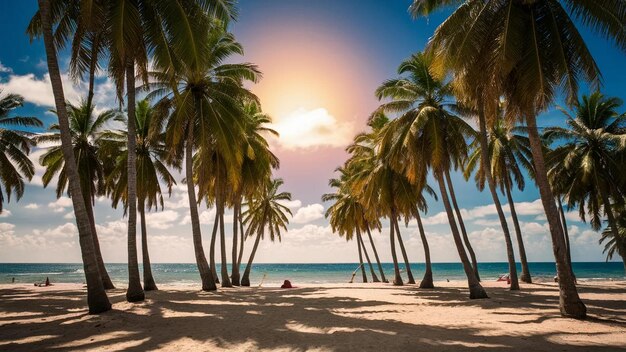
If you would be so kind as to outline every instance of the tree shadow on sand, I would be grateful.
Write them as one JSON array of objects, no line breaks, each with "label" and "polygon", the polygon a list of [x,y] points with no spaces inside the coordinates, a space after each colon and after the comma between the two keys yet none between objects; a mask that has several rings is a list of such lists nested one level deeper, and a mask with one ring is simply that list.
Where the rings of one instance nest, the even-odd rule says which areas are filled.
[{"label": "tree shadow on sand", "polygon": [[[403,350],[463,350],[478,346],[482,350],[514,350],[525,344],[518,339],[533,341],[538,351],[570,350],[599,351],[608,349],[602,346],[586,346],[556,342],[551,333],[539,332],[530,336],[500,335],[450,317],[451,325],[441,326],[405,322],[388,317],[404,314],[406,305],[374,300],[364,300],[351,297],[330,297],[325,288],[303,288],[290,290],[270,289],[226,289],[210,293],[194,291],[161,290],[147,293],[147,302],[132,305],[125,302],[123,289],[110,291],[110,297],[116,309],[98,316],[86,315],[84,293],[79,290],[62,292],[49,290],[39,292],[24,288],[0,289],[0,332],[0,350],[14,351],[29,350],[84,350],[88,349],[119,350],[124,342],[126,351],[143,351],[164,348],[176,350],[193,343],[199,350],[222,349],[268,350],[279,349],[293,351],[324,350],[332,351]],[[443,306],[475,306],[484,309],[520,307],[519,296],[526,294],[490,289],[491,300],[469,301],[464,290],[449,288],[422,290],[408,287],[394,290],[399,295],[413,295],[416,303]],[[555,295],[528,295],[521,306],[550,307],[545,319],[551,319],[558,300]],[[602,315],[621,306],[602,306],[603,302],[591,303],[590,313]],[[593,323],[609,326],[615,322],[597,320]],[[63,326],[63,333],[59,334],[59,325]],[[28,319],[17,324],[16,319]],[[29,309],[24,312],[24,302]],[[568,333],[559,332],[560,337]],[[603,316],[596,319],[609,319]]]}]

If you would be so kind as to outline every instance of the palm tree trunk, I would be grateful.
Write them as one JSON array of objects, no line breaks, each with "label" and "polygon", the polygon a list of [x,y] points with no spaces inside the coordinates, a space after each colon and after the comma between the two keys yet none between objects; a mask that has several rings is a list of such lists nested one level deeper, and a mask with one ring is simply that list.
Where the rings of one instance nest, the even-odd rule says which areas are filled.
[{"label": "palm tree trunk", "polygon": [[241,264],[244,250],[245,236],[243,221],[243,217],[241,213],[241,208],[242,206],[240,201],[239,203],[239,215],[240,237],[240,245],[237,262],[237,270],[240,271]]},{"label": "palm tree trunk", "polygon": [[464,243],[467,250],[470,256],[472,262],[472,266],[476,276],[480,282],[480,277],[478,267],[477,259],[474,251],[468,236],[456,198],[454,189],[449,172],[450,171],[446,171],[445,176],[451,200],[461,232]]},{"label": "palm tree trunk", "polygon": [[[215,284],[214,277],[208,264],[203,248],[198,208],[195,191],[195,186],[193,180],[193,147],[194,143],[193,130],[193,123],[190,123],[187,132],[187,138],[185,148],[185,168],[187,187],[190,209],[190,216],[191,220],[193,241],[195,257],[202,283],[202,290],[207,291],[216,290],[217,288]],[[200,114],[199,104],[196,104],[196,113]],[[200,101],[196,97],[196,102]]]},{"label": "palm tree trunk", "polygon": [[145,217],[145,200],[142,196],[138,203],[139,210],[141,229],[142,255],[143,268],[144,290],[147,291],[158,290],[158,288],[153,277],[149,255],[147,239],[147,229]]},{"label": "palm tree trunk", "polygon": [[443,172],[435,172],[435,177],[437,180],[440,190],[442,202],[446,211],[451,230],[456,247],[466,275],[468,281],[468,285],[470,293],[470,299],[477,299],[488,298],[488,295],[478,280],[472,267],[465,251],[461,237],[458,230],[445,186]]},{"label": "palm tree trunk", "polygon": [[220,186],[217,192],[220,193],[219,198],[218,210],[220,223],[220,243],[221,265],[222,287],[232,287],[229,276],[228,271],[227,261],[226,246],[225,234],[224,217],[224,208],[225,196],[223,188],[220,181]]},{"label": "palm tree trunk", "polygon": [[370,258],[365,246],[365,244],[362,238],[360,230],[357,229],[357,235],[358,239],[361,244],[367,262],[369,266],[372,278],[372,282],[380,282],[380,281],[375,273],[374,268],[370,260]]},{"label": "palm tree trunk", "polygon": [[87,106],[91,107],[93,99],[94,94],[95,80],[95,75],[96,67],[98,60],[98,51],[100,44],[100,35],[96,34],[91,44],[91,54],[89,72],[88,90],[87,101]]},{"label": "palm tree trunk", "polygon": [[567,261],[569,265],[572,277],[576,280],[576,277],[573,270],[573,266],[571,257],[571,253],[570,240],[565,215],[560,196],[558,196],[557,199],[558,208],[560,216],[562,229],[563,231],[567,252]]},{"label": "palm tree trunk", "polygon": [[241,281],[241,285],[244,286],[250,286],[250,280],[249,278],[252,266],[253,261],[263,232],[262,231],[258,233],[254,243],[253,248],[251,253]]},{"label": "palm tree trunk", "polygon": [[[510,180],[506,180],[505,185],[505,190],[511,213],[511,217],[512,217],[519,249],[521,265],[522,269],[521,281],[527,283],[532,283],[532,280],[528,265],[523,238],[521,233],[521,229],[519,223],[510,188]],[[506,177],[508,178],[508,174]]]},{"label": "palm tree trunk", "polygon": [[400,272],[395,245],[395,227],[394,220],[396,216],[394,211],[392,210],[390,218],[390,241],[392,257],[394,268],[394,278],[393,285],[399,286],[403,286],[403,281]]},{"label": "palm tree trunk", "polygon": [[356,240],[358,249],[359,261],[359,269],[360,267],[362,273],[362,277],[363,283],[367,283],[368,281],[367,279],[365,267],[363,262],[361,244],[361,240],[360,242],[358,235]]},{"label": "palm tree trunk", "polygon": [[487,129],[486,120],[482,104],[479,108],[479,137],[481,156],[481,162],[493,201],[496,208],[503,232],[506,246],[507,257],[509,266],[510,290],[519,290],[519,285],[513,247],[507,221],[502,208],[497,191],[495,181],[491,172],[491,165],[489,157],[489,144],[487,134]]},{"label": "palm tree trunk", "polygon": [[[98,265],[105,290],[113,289],[115,288],[106,269],[101,252],[95,224],[95,218],[93,209],[92,198],[90,195],[91,189],[87,182],[82,182],[83,197],[85,197],[85,203],[88,212],[92,230],[94,249],[98,263]],[[95,73],[98,56],[99,36],[96,36],[92,42],[91,53],[91,57],[89,71],[87,104],[91,110],[95,86]]]},{"label": "palm tree trunk", "polygon": [[232,254],[232,260],[231,269],[232,273],[231,277],[232,281],[232,285],[236,286],[240,286],[240,280],[239,265],[237,256],[238,244],[238,225],[239,211],[240,207],[238,202],[235,202],[233,209],[233,235]]},{"label": "palm tree trunk", "polygon": [[378,266],[382,281],[383,282],[387,283],[388,281],[385,276],[380,259],[379,258],[371,233],[369,226],[367,226],[366,229],[370,243],[372,247],[375,258]]},{"label": "palm tree trunk", "polygon": [[394,221],[396,229],[396,233],[403,257],[405,264],[406,269],[408,278],[408,284],[415,284],[415,282],[411,269],[410,264],[406,250],[404,245],[403,242],[397,219]]},{"label": "palm tree trunk", "polygon": [[136,128],[135,105],[135,74],[134,61],[128,60],[126,70],[128,123],[127,162],[128,171],[127,175],[128,233],[128,262],[129,282],[126,294],[126,298],[128,302],[134,302],[143,301],[145,297],[141,284],[138,265],[138,261],[136,237],[137,196],[136,154]]},{"label": "palm tree trunk", "polygon": [[550,186],[545,165],[543,151],[543,146],[538,131],[535,114],[531,113],[526,116],[529,138],[533,160],[535,168],[535,179],[540,192],[542,202],[549,225],[558,276],[560,296],[559,304],[561,313],[564,316],[582,319],[586,317],[586,307],[579,297],[574,278],[571,274],[571,268],[567,260],[565,244],[562,228],[559,222],[559,217],[558,212]]},{"label": "palm tree trunk", "polygon": [[210,244],[210,268],[216,284],[220,282],[218,276],[216,268],[215,255],[215,249],[217,234],[219,223],[219,210],[216,205],[216,211]]},{"label": "palm tree trunk", "polygon": [[421,217],[418,210],[416,213],[416,217],[422,243],[424,248],[425,260],[425,273],[419,287],[422,288],[434,288],[431,259],[430,254],[429,245],[425,233],[422,222]]},{"label": "palm tree trunk", "polygon": [[[111,280],[109,275],[106,269],[101,252],[99,242],[95,225],[95,219],[92,202],[90,197],[86,195],[88,193],[83,192],[83,197],[85,197],[85,204],[89,219],[90,223],[92,236],[93,238],[94,250],[96,257],[98,268],[105,290],[114,289],[115,287]],[[84,190],[89,188],[81,188]]]},{"label": "palm tree trunk", "polygon": [[79,236],[79,241],[85,276],[87,284],[87,301],[90,314],[98,314],[110,310],[111,305],[103,285],[94,250],[93,238],[90,223],[80,185],[79,175],[76,166],[73,149],[62,83],[52,31],[50,0],[38,0],[48,68],[59,122],[59,128],[61,136],[61,147],[65,163],[70,192],[73,196],[72,200]]}]

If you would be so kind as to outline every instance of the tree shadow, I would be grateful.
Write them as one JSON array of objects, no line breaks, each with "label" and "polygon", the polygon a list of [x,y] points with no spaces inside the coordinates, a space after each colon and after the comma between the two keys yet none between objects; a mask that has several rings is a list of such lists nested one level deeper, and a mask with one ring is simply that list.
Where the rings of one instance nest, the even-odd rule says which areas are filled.
[{"label": "tree shadow", "polygon": [[[531,346],[531,350],[580,350],[588,351],[615,350],[616,346],[564,341],[559,337],[577,334],[568,331],[550,332],[536,331],[529,335],[495,330],[472,321],[461,321],[451,314],[443,324],[433,325],[419,319],[405,319],[407,314],[418,314],[419,310],[407,312],[419,305],[439,306],[448,313],[460,308],[488,309],[496,324],[540,324],[549,319],[558,319],[558,296],[490,289],[491,300],[468,300],[464,289],[456,288],[439,288],[432,290],[420,290],[414,287],[390,288],[392,295],[403,300],[403,304],[374,299],[362,289],[377,292],[381,287],[370,288],[359,287],[353,294],[338,294],[333,288],[263,289],[236,288],[209,293],[189,290],[163,290],[146,293],[147,301],[136,304],[125,303],[123,290],[108,291],[115,310],[96,316],[88,315],[85,306],[84,290],[54,290],[38,291],[28,288],[0,288],[0,350],[12,351],[33,350],[87,350],[92,349],[138,351],[155,350],[160,348],[185,350],[193,346],[199,350],[217,349],[306,351],[311,350],[345,351],[408,350],[463,350],[475,348],[497,351],[518,349],[522,346]],[[594,320],[583,324],[593,324],[620,329],[624,328],[610,319],[624,319],[626,313],[605,315],[602,300],[588,304]],[[538,317],[528,309],[546,309],[545,315]],[[604,309],[614,309],[620,306],[611,306]]]}]

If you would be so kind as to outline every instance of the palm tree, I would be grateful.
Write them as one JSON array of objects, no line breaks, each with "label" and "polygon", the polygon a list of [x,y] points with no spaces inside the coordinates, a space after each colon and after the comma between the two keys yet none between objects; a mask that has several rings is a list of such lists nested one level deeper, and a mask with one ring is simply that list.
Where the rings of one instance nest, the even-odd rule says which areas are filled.
[{"label": "palm tree", "polygon": [[[432,58],[422,53],[418,53],[401,63],[398,69],[398,74],[407,74],[409,78],[394,79],[386,81],[377,89],[376,94],[379,99],[388,98],[393,98],[392,102],[384,105],[382,109],[393,112],[398,111],[402,112],[424,100],[424,102],[434,102],[439,98],[435,95],[440,95],[444,99],[450,92],[450,87],[442,82],[434,80],[427,70]],[[452,181],[448,171],[445,176],[451,199],[463,238],[464,243],[471,258],[476,277],[480,280],[476,256],[468,236],[459,206],[457,202]],[[454,164],[456,169],[463,161],[464,153],[459,154],[460,159],[454,159]],[[455,106],[452,104],[447,104],[451,107]]]},{"label": "palm tree", "polygon": [[625,219],[623,212],[620,212],[618,218],[617,222],[618,226],[618,236],[615,236],[615,232],[611,226],[607,227],[602,233],[599,243],[605,245],[603,251],[607,256],[607,261],[612,259],[615,253],[616,253],[621,257],[624,264],[624,268],[626,272],[626,223]]},{"label": "palm tree", "polygon": [[446,174],[455,163],[459,164],[467,155],[466,138],[474,136],[475,132],[466,122],[448,111],[449,104],[444,100],[450,95],[450,87],[430,74],[429,69],[431,57],[420,53],[414,55],[400,66],[399,73],[408,72],[411,79],[389,80],[376,91],[379,98],[389,97],[391,101],[380,106],[379,111],[386,112],[399,112],[403,114],[388,125],[381,139],[381,152],[393,168],[407,177],[410,182],[421,186],[425,183],[427,172],[431,169],[440,189],[440,193],[448,218],[455,243],[467,277],[470,291],[470,298],[486,298],[487,294],[480,284],[473,267],[469,261],[457,226],[444,179]]},{"label": "palm tree", "polygon": [[52,30],[52,21],[50,0],[38,0],[42,31],[47,60],[47,64],[54,96],[56,109],[59,120],[59,130],[61,135],[62,151],[65,161],[70,193],[74,195],[72,201],[79,234],[79,240],[87,286],[87,300],[90,314],[102,313],[111,309],[111,305],[103,285],[95,254],[91,226],[85,204],[85,199],[82,194],[79,176],[76,165],[64,95]]},{"label": "palm tree", "polygon": [[427,201],[424,196],[424,192],[428,193],[435,201],[439,200],[434,190],[428,184],[424,183],[423,188],[416,193],[416,208],[414,214],[418,225],[418,229],[422,243],[423,243],[425,259],[425,272],[423,278],[420,283],[420,288],[434,288],[430,251],[427,239],[423,225],[420,213],[422,210],[425,214],[428,209]]},{"label": "palm tree", "polygon": [[[523,135],[516,133],[516,128],[512,121],[505,120],[504,116],[500,116],[493,124],[488,133],[489,140],[488,145],[489,164],[491,168],[491,173],[495,183],[507,197],[517,239],[522,269],[521,281],[531,284],[532,280],[528,265],[525,249],[520,226],[511,191],[515,184],[520,191],[524,189],[525,185],[523,169],[532,170],[531,155],[528,138]],[[471,145],[474,150],[467,161],[464,173],[466,180],[477,169],[475,178],[478,189],[482,191],[485,187],[486,177],[481,160],[482,153],[480,140],[475,140]]]},{"label": "palm tree", "polygon": [[266,183],[248,205],[248,209],[241,214],[244,218],[244,222],[248,225],[247,236],[251,236],[256,233],[256,238],[246,267],[241,282],[241,286],[250,286],[250,281],[249,277],[253,262],[260,240],[264,238],[266,229],[272,242],[276,239],[281,240],[281,229],[286,231],[289,221],[287,215],[292,216],[290,209],[281,203],[291,200],[291,194],[287,192],[282,192],[278,189],[284,184],[282,179],[266,179]]},{"label": "palm tree", "polygon": [[24,190],[24,178],[31,180],[34,174],[34,167],[28,156],[32,144],[30,132],[12,129],[15,127],[40,127],[43,125],[41,121],[35,117],[13,116],[9,116],[12,110],[22,106],[24,101],[23,97],[13,94],[9,94],[0,98],[0,171],[0,213],[2,213],[5,194],[8,202],[14,192],[18,200],[23,196]]},{"label": "palm tree", "polygon": [[[158,210],[159,205],[163,209],[163,191],[161,187],[161,182],[165,183],[168,194],[171,194],[172,187],[176,184],[175,179],[168,169],[165,163],[168,154],[168,150],[165,144],[165,134],[162,128],[163,118],[158,115],[159,111],[151,107],[148,99],[138,102],[136,109],[137,141],[137,189],[139,214],[140,218],[144,290],[149,291],[158,289],[152,274],[147,239],[147,231],[145,211],[153,209]],[[102,148],[115,154],[108,156],[114,159],[114,168],[110,171],[107,181],[114,209],[121,200],[126,214],[128,208],[127,177],[127,161],[128,153],[126,149],[127,132],[122,130],[106,133],[102,136],[104,140]],[[127,123],[126,119],[117,119],[122,122]],[[171,165],[180,170],[180,165]]]},{"label": "palm tree", "polygon": [[325,214],[325,218],[330,218],[330,224],[333,231],[338,233],[341,237],[345,237],[347,241],[352,240],[356,233],[356,238],[359,256],[359,263],[362,270],[363,282],[367,282],[364,265],[362,259],[362,248],[365,253],[366,259],[369,266],[373,282],[380,282],[374,270],[361,235],[362,231],[366,231],[369,227],[369,223],[366,217],[366,211],[356,196],[351,193],[346,181],[350,177],[345,168],[338,168],[337,170],[341,175],[340,179],[330,179],[329,185],[337,189],[335,193],[326,194],[322,196],[322,201],[335,201],[327,210]]},{"label": "palm tree", "polygon": [[378,223],[380,216],[390,218],[390,239],[392,259],[394,267],[394,285],[404,285],[400,272],[395,245],[396,237],[396,228],[395,223],[398,217],[394,199],[393,183],[389,182],[388,177],[392,172],[380,159],[376,149],[376,142],[381,130],[389,121],[386,116],[380,115],[368,123],[372,130],[370,133],[361,133],[354,138],[354,142],[346,149],[352,156],[346,163],[345,169],[350,171],[343,173],[348,192],[357,195],[366,213],[365,218],[372,219]]},{"label": "palm tree", "polygon": [[626,50],[626,38],[623,31],[626,15],[623,9],[623,2],[619,0],[596,1],[592,0],[538,1],[525,1],[509,0],[496,2],[435,0],[414,0],[410,10],[414,15],[426,15],[442,6],[461,5],[436,31],[429,44],[429,49],[438,54],[438,67],[452,70],[463,83],[459,84],[479,109],[479,117],[484,121],[485,113],[492,114],[500,96],[504,95],[509,106],[508,113],[525,119],[528,129],[537,183],[550,228],[560,287],[560,306],[562,315],[580,318],[586,317],[586,309],[579,297],[566,260],[564,239],[557,209],[547,175],[536,119],[537,115],[551,104],[557,92],[564,91],[569,103],[573,103],[577,97],[579,79],[598,84],[600,75],[599,70],[575,23],[588,26],[602,36],[614,41],[621,50]]},{"label": "palm tree", "polygon": [[616,110],[622,104],[621,99],[606,97],[597,91],[589,96],[583,96],[582,101],[576,104],[572,115],[564,109],[560,109],[567,117],[568,128],[552,127],[546,129],[543,136],[547,143],[560,142],[559,146],[553,150],[549,163],[552,167],[548,172],[556,174],[551,177],[561,179],[562,190],[567,200],[568,207],[578,206],[581,219],[585,220],[585,211],[589,214],[592,227],[598,231],[602,224],[601,211],[605,213],[614,238],[619,238],[619,228],[611,199],[621,206],[624,201],[624,193],[620,187],[619,177],[623,171],[623,166],[617,156],[626,150],[626,113],[619,114]]},{"label": "palm tree", "polygon": [[[204,150],[207,158],[211,156],[210,150],[216,150],[224,161],[223,166],[227,169],[228,183],[235,185],[239,184],[244,151],[231,147],[239,144],[244,134],[242,123],[244,114],[240,103],[241,99],[258,100],[255,96],[242,86],[243,81],[258,81],[260,73],[253,64],[227,64],[223,63],[230,55],[243,54],[242,46],[235,41],[233,36],[225,32],[223,28],[217,27],[209,28],[209,23],[205,23],[204,27],[193,31],[194,35],[192,41],[198,50],[189,55],[181,55],[179,65],[175,70],[166,66],[151,74],[154,82],[146,86],[153,89],[149,96],[165,95],[159,104],[173,108],[167,127],[167,145],[172,146],[171,159],[181,158],[185,154],[185,169],[195,254],[202,282],[203,290],[216,290],[215,282],[204,253],[202,245],[200,225],[195,190],[193,159],[194,150]],[[197,176],[201,186],[213,176],[208,173]],[[199,168],[203,173],[211,168]],[[206,166],[212,160],[203,160]]]},{"label": "palm tree", "polygon": [[[85,100],[78,105],[67,104],[67,110],[69,121],[72,144],[79,173],[81,189],[90,223],[93,240],[94,249],[100,273],[105,289],[110,289],[114,288],[103,261],[96,230],[93,206],[95,201],[95,197],[105,193],[105,173],[101,157],[98,153],[100,136],[106,124],[117,116],[117,112],[113,110],[108,110],[94,116],[94,107],[89,105]],[[56,195],[59,199],[67,190],[68,196],[72,196],[68,186],[68,174],[61,144],[60,128],[58,124],[53,124],[48,129],[49,133],[39,135],[33,139],[39,144],[48,143],[54,143],[40,158],[40,164],[47,169],[42,177],[43,186],[47,187],[52,180],[57,176]]]},{"label": "palm tree", "polygon": [[[279,159],[271,151],[264,135],[271,135],[278,137],[278,132],[266,126],[271,122],[271,117],[262,112],[261,105],[254,101],[247,101],[243,103],[245,137],[242,142],[241,150],[246,150],[241,167],[241,181],[238,188],[232,190],[230,202],[233,206],[233,234],[232,257],[232,285],[240,285],[240,266],[243,253],[245,234],[243,228],[242,205],[244,197],[251,199],[255,191],[262,185],[262,181],[271,176],[271,170],[280,167]],[[240,237],[238,242],[238,232]]]}]

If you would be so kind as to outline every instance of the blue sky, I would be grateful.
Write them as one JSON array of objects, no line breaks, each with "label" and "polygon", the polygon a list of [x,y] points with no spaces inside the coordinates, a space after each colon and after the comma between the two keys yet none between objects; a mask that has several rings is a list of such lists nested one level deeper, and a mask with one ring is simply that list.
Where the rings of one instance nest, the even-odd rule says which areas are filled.
[{"label": "blue sky", "polygon": [[[275,126],[284,136],[271,142],[282,162],[278,176],[285,178],[286,187],[294,196],[293,209],[296,219],[280,244],[263,243],[258,258],[264,262],[347,262],[356,260],[356,247],[332,234],[322,215],[327,205],[321,203],[320,196],[328,191],[327,180],[333,176],[333,169],[345,160],[343,149],[354,134],[364,129],[364,122],[377,103],[372,91],[384,80],[395,76],[396,67],[405,58],[424,47],[429,37],[450,11],[443,11],[426,18],[412,20],[406,11],[410,1],[355,0],[351,1],[321,0],[240,0],[240,19],[231,28],[246,50],[245,57],[232,60],[256,62],[264,73],[264,80],[252,89],[261,97],[264,108],[275,118]],[[66,199],[56,200],[53,190],[41,188],[36,178],[21,201],[4,205],[9,211],[0,217],[0,262],[25,261],[76,262],[80,259],[70,206]],[[15,113],[41,117],[48,125],[55,117],[46,111],[52,107],[52,98],[47,87],[45,57],[42,42],[31,43],[25,33],[26,26],[37,6],[34,0],[24,1],[4,1],[0,3],[0,88],[24,95],[28,103]],[[151,255],[155,262],[193,262],[190,230],[186,215],[184,188],[180,186],[168,202],[163,213],[152,214],[149,223]],[[467,216],[467,224],[480,261],[501,261],[505,259],[503,243],[489,194],[476,191],[473,182],[466,183],[459,174],[454,174],[458,201]],[[514,191],[514,198],[519,205],[530,261],[550,261],[552,254],[536,190],[530,182],[524,192]],[[625,99],[622,86],[626,78],[623,68],[625,56],[608,42],[583,28],[583,35],[604,76],[602,92]],[[96,213],[105,260],[113,262],[125,261],[125,227],[121,212],[110,209],[110,202],[104,199],[97,202]],[[439,203],[431,202],[426,222],[435,261],[457,261],[452,240]],[[574,260],[604,260],[597,242],[598,236],[573,213],[568,214],[573,240]],[[98,78],[96,102],[101,109],[117,107],[111,83],[105,76]],[[421,261],[423,257],[415,227],[412,223],[403,233],[412,260]],[[563,124],[563,116],[553,108],[541,116],[540,125]],[[85,87],[66,80],[66,95],[75,101],[85,94]],[[390,259],[386,236],[376,236],[383,259]],[[210,209],[205,209],[203,232],[207,240],[212,219]],[[61,67],[67,67],[67,51],[60,51]],[[35,151],[34,161],[42,151]]]}]

